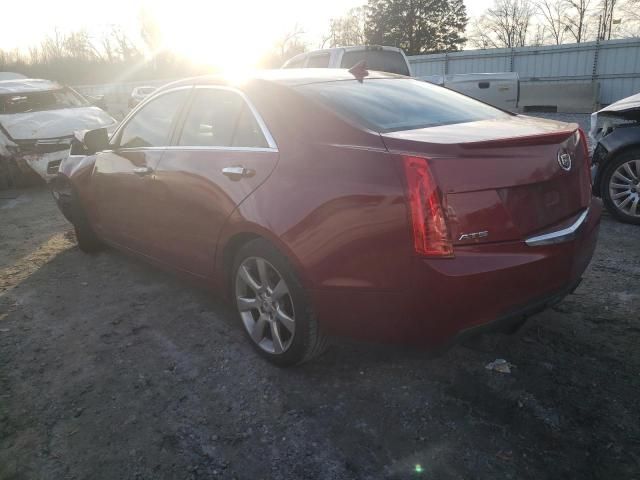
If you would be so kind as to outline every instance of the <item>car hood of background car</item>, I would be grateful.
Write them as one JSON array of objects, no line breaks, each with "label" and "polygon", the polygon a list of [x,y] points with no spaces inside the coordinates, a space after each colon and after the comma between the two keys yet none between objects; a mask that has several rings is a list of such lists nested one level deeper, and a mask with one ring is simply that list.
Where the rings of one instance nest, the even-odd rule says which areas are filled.
[{"label": "car hood of background car", "polygon": [[15,140],[33,140],[55,138],[73,135],[75,130],[109,127],[117,122],[112,117],[98,107],[84,107],[49,110],[42,111],[0,115],[0,126]]},{"label": "car hood of background car", "polygon": [[614,116],[630,120],[640,120],[640,93],[620,100],[598,111],[597,114],[602,115]]}]

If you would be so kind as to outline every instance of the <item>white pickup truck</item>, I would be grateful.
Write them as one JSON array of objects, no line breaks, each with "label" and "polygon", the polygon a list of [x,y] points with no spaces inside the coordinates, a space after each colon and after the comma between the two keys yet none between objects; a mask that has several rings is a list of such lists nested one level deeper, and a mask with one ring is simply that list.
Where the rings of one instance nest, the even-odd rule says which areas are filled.
[{"label": "white pickup truck", "polygon": [[[364,59],[368,69],[389,72],[409,76],[414,76],[410,62],[400,48],[384,46],[351,46],[317,50],[297,55],[286,62],[282,68],[350,68]],[[506,72],[504,73],[481,73],[417,76],[416,78],[454,90],[503,109],[516,112],[519,93],[519,78],[517,72]]]}]

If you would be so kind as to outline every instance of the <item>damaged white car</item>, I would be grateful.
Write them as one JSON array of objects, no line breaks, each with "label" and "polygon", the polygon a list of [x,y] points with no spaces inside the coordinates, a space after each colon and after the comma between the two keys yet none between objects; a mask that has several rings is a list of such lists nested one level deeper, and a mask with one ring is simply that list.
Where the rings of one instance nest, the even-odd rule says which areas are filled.
[{"label": "damaged white car", "polygon": [[593,194],[601,197],[609,212],[620,221],[640,225],[640,93],[614,103],[591,115],[590,135],[595,145],[592,157]]},{"label": "damaged white car", "polygon": [[33,182],[36,174],[46,181],[54,177],[57,173],[61,160],[67,157],[71,140],[75,130],[115,127],[116,121],[102,109],[92,105],[82,96],[71,88],[63,86],[53,81],[38,79],[13,79],[0,81],[0,188],[23,186]]}]

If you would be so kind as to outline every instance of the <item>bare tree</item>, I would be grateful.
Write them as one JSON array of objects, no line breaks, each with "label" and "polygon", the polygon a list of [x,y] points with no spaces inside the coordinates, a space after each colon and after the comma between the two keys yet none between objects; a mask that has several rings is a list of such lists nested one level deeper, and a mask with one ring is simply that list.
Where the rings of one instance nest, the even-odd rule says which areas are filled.
[{"label": "bare tree", "polygon": [[284,62],[294,56],[307,50],[307,45],[302,38],[305,32],[299,24],[295,24],[292,29],[283,34],[280,38],[274,45],[270,52],[262,59],[261,66],[265,68],[280,68]]},{"label": "bare tree", "polygon": [[526,46],[531,22],[535,12],[532,4],[527,0],[494,0],[494,5],[490,8],[475,22],[470,36],[472,44],[478,46],[482,44],[482,48],[512,48]]},{"label": "bare tree", "polygon": [[537,2],[536,7],[541,21],[544,28],[536,33],[536,36],[542,43],[548,34],[556,45],[562,44],[566,33],[568,1],[564,0],[541,0]]},{"label": "bare tree", "polygon": [[472,20],[468,34],[468,42],[476,48],[481,49],[497,48],[496,43],[490,32],[485,29],[486,17],[479,17]]},{"label": "bare tree", "polygon": [[113,26],[110,34],[114,45],[114,50],[119,58],[126,62],[142,57],[140,51],[134,42],[124,30],[117,26]]},{"label": "bare tree", "polygon": [[640,37],[640,0],[627,0],[621,2],[620,9],[620,16],[625,19],[620,26],[620,34],[624,37]]},{"label": "bare tree", "polygon": [[64,37],[58,29],[54,28],[53,34],[45,37],[41,44],[41,53],[42,57],[45,62],[50,62],[58,60],[64,57]]},{"label": "bare tree", "polygon": [[86,30],[79,30],[68,34],[63,37],[62,41],[65,57],[85,61],[90,61],[99,58],[99,54],[94,46],[88,33]]},{"label": "bare tree", "polygon": [[303,28],[298,24],[296,23],[292,29],[283,35],[278,43],[281,58],[285,60],[297,54],[305,51],[306,47],[304,43],[301,39],[305,32]]},{"label": "bare tree", "polygon": [[599,21],[598,36],[599,40],[610,40],[611,38],[614,21],[614,13],[618,0],[601,0],[599,7],[600,11]]},{"label": "bare tree", "polygon": [[355,45],[360,45],[366,42],[365,32],[366,18],[366,7],[357,7],[349,10],[344,16],[330,19],[330,27],[328,35],[323,43],[328,43],[329,47],[333,47]]},{"label": "bare tree", "polygon": [[586,40],[592,12],[592,0],[566,0],[569,7],[566,19],[566,31],[571,34],[576,43],[580,43]]}]

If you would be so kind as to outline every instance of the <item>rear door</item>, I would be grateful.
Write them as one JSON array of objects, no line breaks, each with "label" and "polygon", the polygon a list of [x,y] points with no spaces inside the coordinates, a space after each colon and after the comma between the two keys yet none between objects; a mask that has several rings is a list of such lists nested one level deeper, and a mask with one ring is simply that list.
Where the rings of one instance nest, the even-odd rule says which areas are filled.
[{"label": "rear door", "polygon": [[168,148],[155,172],[162,199],[156,204],[156,216],[160,224],[157,241],[163,260],[175,268],[202,277],[208,276],[212,270],[217,239],[223,225],[236,206],[266,179],[275,167],[278,157],[276,145],[261,117],[249,100],[241,91],[231,88],[216,86],[195,87],[191,104],[184,118],[184,124],[174,145]]},{"label": "rear door", "polygon": [[116,133],[113,150],[97,153],[92,179],[93,203],[95,226],[101,235],[112,242],[148,256],[156,257],[153,248],[155,237],[155,217],[159,191],[154,181],[156,169],[170,140],[179,115],[187,100],[190,87],[182,87],[161,94],[136,111]]}]

